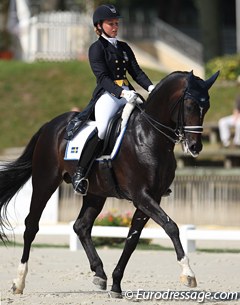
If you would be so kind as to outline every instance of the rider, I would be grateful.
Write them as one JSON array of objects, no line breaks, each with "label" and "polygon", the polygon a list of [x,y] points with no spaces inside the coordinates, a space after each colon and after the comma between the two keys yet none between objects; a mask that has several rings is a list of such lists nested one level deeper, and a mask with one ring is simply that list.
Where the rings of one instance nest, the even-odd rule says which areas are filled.
[{"label": "rider", "polygon": [[89,59],[91,68],[96,78],[97,85],[93,93],[93,98],[90,104],[92,104],[91,111],[94,112],[97,130],[91,134],[85,145],[76,170],[72,178],[72,183],[75,191],[85,195],[88,187],[88,182],[86,178],[87,173],[102,147],[102,141],[104,138],[109,121],[119,109],[119,108],[127,103],[136,103],[137,95],[127,78],[126,73],[127,71],[137,83],[150,93],[154,88],[154,86],[146,74],[142,71],[137,62],[133,52],[127,43],[117,40],[118,29],[121,16],[119,12],[113,5],[106,4],[98,6],[93,15],[93,22],[96,33],[99,37],[89,48]]}]

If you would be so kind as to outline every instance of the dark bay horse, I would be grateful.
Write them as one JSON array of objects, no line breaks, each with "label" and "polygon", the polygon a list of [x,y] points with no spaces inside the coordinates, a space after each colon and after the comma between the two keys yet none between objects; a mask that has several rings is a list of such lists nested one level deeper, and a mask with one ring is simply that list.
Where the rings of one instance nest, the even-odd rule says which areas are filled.
[{"label": "dark bay horse", "polygon": [[[179,236],[179,230],[176,224],[164,211],[160,206],[161,198],[175,178],[176,162],[174,155],[174,144],[181,142],[185,151],[196,157],[202,149],[201,135],[204,116],[210,106],[208,89],[213,85],[220,72],[216,73],[206,81],[194,76],[192,72],[173,72],[159,82],[142,107],[136,107],[130,118],[119,152],[112,162],[113,171],[117,185],[107,178],[101,163],[96,161],[93,166],[89,178],[90,184],[87,196],[83,197],[83,205],[74,225],[74,230],[78,236],[89,259],[91,270],[95,272],[93,283],[102,289],[106,289],[107,276],[104,271],[102,262],[93,244],[91,237],[91,229],[96,218],[102,210],[107,197],[125,198],[131,200],[136,208],[122,254],[117,265],[112,274],[113,282],[111,292],[114,297],[121,297],[121,283],[126,265],[138,242],[142,229],[150,218],[163,228],[172,241],[176,252],[177,259],[182,269],[181,282],[190,287],[196,287],[196,280],[194,274],[189,265],[188,259],[184,252]],[[13,286],[14,293],[23,293],[31,245],[39,229],[39,222],[42,213],[50,197],[63,181],[70,183],[77,161],[64,161],[64,155],[67,142],[64,138],[66,125],[75,114],[71,112],[62,114],[44,125],[40,129],[31,139],[22,155],[14,162],[6,163],[0,170],[0,238],[4,241],[6,237],[4,229],[7,222],[7,206],[12,197],[25,183],[32,176],[33,189],[30,210],[25,222],[24,247],[21,260]]]}]

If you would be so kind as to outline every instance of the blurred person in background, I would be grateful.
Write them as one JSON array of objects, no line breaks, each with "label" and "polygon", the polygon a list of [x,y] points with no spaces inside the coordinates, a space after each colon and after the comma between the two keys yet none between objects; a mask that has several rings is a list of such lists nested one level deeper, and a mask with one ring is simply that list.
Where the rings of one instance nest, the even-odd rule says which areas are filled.
[{"label": "blurred person in background", "polygon": [[218,123],[220,137],[222,144],[224,148],[230,147],[231,143],[231,129],[234,128],[234,130],[233,145],[240,148],[240,94],[236,99],[234,108],[232,114],[228,116],[221,118]]}]

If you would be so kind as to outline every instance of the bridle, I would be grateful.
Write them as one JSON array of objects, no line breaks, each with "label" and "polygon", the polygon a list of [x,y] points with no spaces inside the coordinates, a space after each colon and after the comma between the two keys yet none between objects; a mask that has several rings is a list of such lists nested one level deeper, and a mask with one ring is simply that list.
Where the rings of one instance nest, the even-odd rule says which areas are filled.
[{"label": "bridle", "polygon": [[[192,90],[187,87],[183,93],[180,97],[173,105],[170,110],[172,116],[178,104],[179,105],[178,110],[176,127],[174,129],[161,123],[145,112],[145,110],[138,103],[137,105],[142,115],[147,122],[157,131],[162,134],[172,142],[176,144],[182,143],[186,141],[186,133],[194,133],[201,134],[203,131],[203,126],[195,125],[197,126],[184,125],[184,102],[187,98],[195,101],[199,107],[202,116],[203,109],[209,104],[209,100],[208,96],[199,98]],[[172,133],[172,136],[167,133]]]}]

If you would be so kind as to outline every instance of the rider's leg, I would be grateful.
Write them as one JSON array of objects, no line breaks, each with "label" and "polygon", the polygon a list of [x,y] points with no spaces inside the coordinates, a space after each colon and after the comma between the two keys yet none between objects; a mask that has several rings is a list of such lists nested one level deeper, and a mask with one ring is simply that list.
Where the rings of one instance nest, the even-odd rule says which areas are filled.
[{"label": "rider's leg", "polygon": [[126,104],[126,100],[123,98],[119,99],[106,92],[97,100],[95,107],[95,118],[98,131],[98,134],[99,138],[104,139],[108,124],[110,120],[117,112],[122,106]]},{"label": "rider's leg", "polygon": [[125,104],[126,100],[122,98],[123,99],[118,99],[109,94],[110,93],[105,92],[97,101],[95,107],[95,117],[97,129],[94,134],[90,136],[86,143],[84,147],[79,161],[77,167],[76,171],[72,178],[72,183],[75,191],[80,193],[86,195],[88,187],[88,180],[86,179],[87,173],[90,170],[91,166],[95,159],[99,154],[102,147],[102,141],[105,135],[109,121],[123,104]]},{"label": "rider's leg", "polygon": [[83,149],[83,151],[80,158],[78,162],[77,168],[72,178],[72,183],[75,191],[82,194],[82,195],[86,195],[88,187],[88,180],[86,179],[87,173],[90,169],[93,162],[98,155],[99,155],[102,148],[102,141],[98,136],[97,130],[94,130],[94,131],[89,137]]}]

